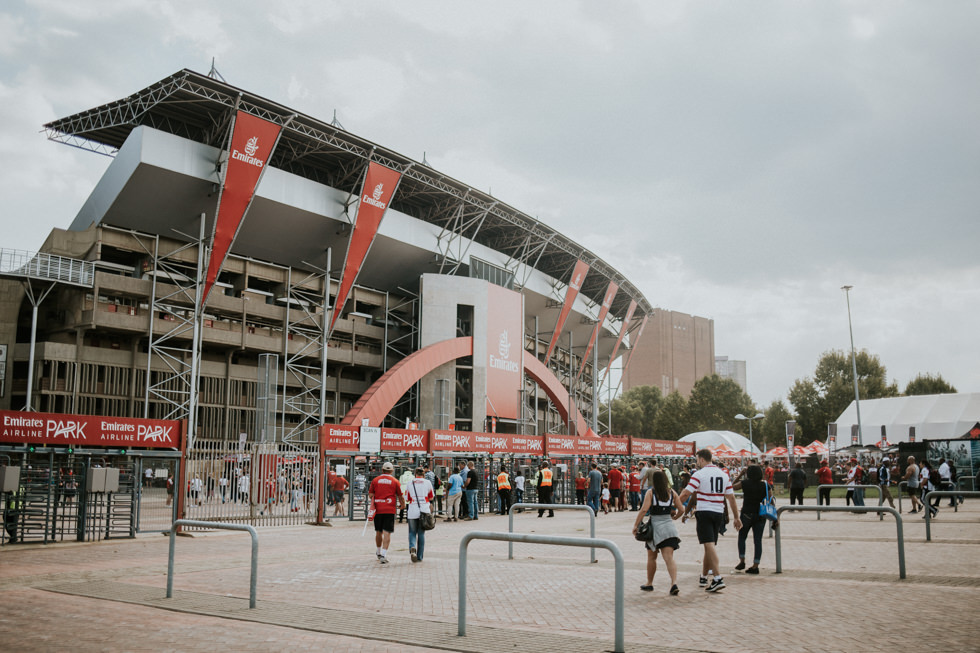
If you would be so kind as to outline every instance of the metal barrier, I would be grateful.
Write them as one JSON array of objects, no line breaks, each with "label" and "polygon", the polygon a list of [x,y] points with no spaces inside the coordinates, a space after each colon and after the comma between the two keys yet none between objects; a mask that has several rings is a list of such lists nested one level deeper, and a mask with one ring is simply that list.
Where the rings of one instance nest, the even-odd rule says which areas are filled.
[{"label": "metal barrier", "polygon": [[[777,509],[777,519],[783,511],[793,511],[814,512],[819,510],[835,512],[874,512],[882,514],[889,513],[896,518],[900,579],[906,579],[903,523],[900,513],[893,508],[884,506],[839,506],[835,507],[823,506],[796,506],[782,506]],[[785,529],[785,524],[781,522],[781,527],[777,529],[775,541],[776,573],[782,573],[781,556],[781,538],[780,533]]]},{"label": "metal barrier", "polygon": [[[596,535],[595,524],[596,515],[591,506],[583,505],[521,503],[512,505],[509,510],[509,533],[514,533],[514,512],[516,508],[525,509],[542,508],[546,508],[550,510],[584,510],[588,511],[590,519],[590,537],[594,539]],[[509,544],[508,559],[513,559],[513,540]],[[596,561],[595,547],[591,548],[591,557],[590,562],[595,563]]]},{"label": "metal barrier", "polygon": [[469,543],[474,539],[580,547],[598,547],[608,549],[615,559],[615,618],[614,653],[624,653],[624,558],[618,546],[610,540],[593,538],[582,538],[480,531],[474,531],[464,535],[460,542],[459,555],[458,636],[466,635],[466,609],[467,551]]},{"label": "metal barrier", "polygon": [[[882,506],[884,502],[884,496],[879,485],[867,485],[861,484],[857,485],[835,484],[822,484],[818,486],[818,503],[819,501],[819,491],[826,488],[865,489],[874,489],[878,491],[879,506]],[[817,512],[817,519],[820,520],[820,509]],[[879,517],[880,521],[883,520],[883,513]]]},{"label": "metal barrier", "polygon": [[931,509],[929,505],[931,497],[944,497],[942,496],[956,497],[960,496],[967,497],[980,497],[980,491],[966,492],[942,490],[944,491],[931,491],[926,494],[923,500],[925,507],[925,513],[924,517],[926,522],[926,541],[931,541]]},{"label": "metal barrier", "polygon": [[176,530],[178,526],[192,526],[213,529],[245,531],[250,533],[252,542],[249,608],[253,610],[256,606],[256,585],[257,571],[258,537],[255,528],[249,525],[202,521],[196,520],[181,519],[174,521],[169,533],[170,540],[169,547],[168,573],[166,598],[172,598],[173,592],[173,579]]},{"label": "metal barrier", "polygon": [[899,511],[904,513],[902,503],[903,495],[907,494],[908,486],[908,481],[900,481],[898,484],[898,489]]}]

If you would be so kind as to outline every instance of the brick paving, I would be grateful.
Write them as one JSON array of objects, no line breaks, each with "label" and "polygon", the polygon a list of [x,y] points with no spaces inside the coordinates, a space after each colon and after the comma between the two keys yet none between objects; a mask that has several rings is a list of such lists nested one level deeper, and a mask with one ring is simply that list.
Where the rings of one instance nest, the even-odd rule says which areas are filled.
[{"label": "brick paving", "polygon": [[[515,560],[507,560],[507,543],[474,541],[469,548],[466,638],[457,637],[458,557],[460,535],[470,530],[507,531],[507,518],[485,515],[477,522],[441,523],[428,535],[424,563],[412,564],[408,558],[406,525],[397,525],[388,566],[375,561],[372,527],[362,536],[363,523],[334,522],[334,528],[296,527],[259,529],[258,608],[248,610],[250,538],[244,533],[212,532],[177,538],[174,599],[165,599],[168,539],[158,534],[98,543],[7,546],[0,548],[0,640],[5,650],[212,650],[223,645],[244,651],[263,650],[421,651],[430,649],[476,651],[529,649],[566,652],[611,650],[613,641],[613,558],[598,548],[596,564],[589,564],[589,549],[515,544]],[[924,521],[917,515],[904,515],[907,580],[899,580],[895,519],[845,513],[784,514],[782,529],[783,574],[775,575],[774,539],[765,538],[761,575],[754,577],[730,571],[737,561],[735,533],[730,531],[718,545],[728,588],[713,596],[696,587],[701,557],[692,522],[680,526],[682,545],[677,555],[681,596],[671,598],[665,570],[659,569],[652,594],[638,591],[645,578],[645,553],[629,535],[634,512],[599,516],[596,536],[617,542],[626,560],[625,614],[627,651],[751,651],[763,646],[774,650],[829,651],[858,647],[863,651],[902,651],[910,641],[931,642],[947,650],[980,651],[971,608],[980,594],[980,503],[974,500],[955,513],[944,509],[932,527],[933,541],[926,544]],[[560,510],[553,519],[524,514],[515,518],[516,532],[588,536],[588,519],[581,513]]]}]

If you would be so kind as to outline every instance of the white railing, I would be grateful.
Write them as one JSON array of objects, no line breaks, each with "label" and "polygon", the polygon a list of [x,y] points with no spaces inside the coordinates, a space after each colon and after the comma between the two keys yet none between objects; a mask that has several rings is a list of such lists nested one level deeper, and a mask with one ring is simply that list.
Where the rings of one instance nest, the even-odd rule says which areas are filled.
[{"label": "white railing", "polygon": [[22,250],[0,249],[0,275],[34,278],[55,281],[88,287],[92,287],[94,283],[94,262],[86,261],[44,253],[35,253]]}]

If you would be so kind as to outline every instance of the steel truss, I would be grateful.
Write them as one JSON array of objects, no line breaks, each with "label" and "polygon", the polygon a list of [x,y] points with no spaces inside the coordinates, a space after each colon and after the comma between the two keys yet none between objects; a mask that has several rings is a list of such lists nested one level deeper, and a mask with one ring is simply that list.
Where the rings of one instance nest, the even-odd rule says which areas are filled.
[{"label": "steel truss", "polygon": [[[390,303],[391,295],[386,293],[385,320],[385,335],[383,365],[385,371],[398,362],[417,350],[420,338],[418,321],[419,317],[418,312],[419,300],[418,295],[401,288],[406,295],[393,305]],[[403,412],[418,418],[419,404],[419,384],[417,383],[394,404],[390,414],[399,414]],[[394,326],[404,332],[397,335],[390,336],[389,326]],[[404,425],[394,424],[396,428]]]}]

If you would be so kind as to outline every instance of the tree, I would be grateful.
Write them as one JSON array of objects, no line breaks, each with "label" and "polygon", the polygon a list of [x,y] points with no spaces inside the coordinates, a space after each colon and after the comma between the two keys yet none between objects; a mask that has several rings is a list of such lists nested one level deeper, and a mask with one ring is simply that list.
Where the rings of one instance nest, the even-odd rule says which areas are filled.
[{"label": "tree", "polygon": [[766,447],[781,446],[785,441],[785,421],[796,419],[781,400],[774,400],[764,412],[765,417],[757,422],[754,433],[754,443],[761,448]]},{"label": "tree", "polygon": [[939,374],[934,376],[927,374],[920,374],[907,384],[904,394],[906,396],[957,393],[957,389],[950,384]]},{"label": "tree", "polygon": [[677,440],[696,429],[691,429],[687,414],[687,401],[675,390],[668,395],[662,402],[654,423],[653,437],[657,439],[670,440]]},{"label": "tree", "polygon": [[[812,380],[808,377],[796,380],[787,397],[797,413],[797,440],[821,438],[826,432],[827,424],[835,421],[854,399],[853,369],[850,355],[841,350],[831,350],[823,354],[818,363]],[[889,385],[886,380],[887,370],[878,357],[863,350],[856,355],[860,399],[870,399],[899,396],[896,382]]]},{"label": "tree", "polygon": [[[659,388],[650,385],[633,387],[612,402],[612,427],[615,434],[620,435],[628,435],[636,437],[652,437],[654,422],[662,402],[662,396]],[[600,412],[600,418],[605,416],[605,406]]]},{"label": "tree", "polygon": [[723,378],[716,374],[700,378],[694,385],[688,403],[688,420],[696,430],[726,430],[732,425],[735,415],[741,413],[750,415],[755,414],[754,404],[750,398],[734,380]]}]

